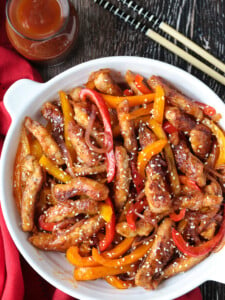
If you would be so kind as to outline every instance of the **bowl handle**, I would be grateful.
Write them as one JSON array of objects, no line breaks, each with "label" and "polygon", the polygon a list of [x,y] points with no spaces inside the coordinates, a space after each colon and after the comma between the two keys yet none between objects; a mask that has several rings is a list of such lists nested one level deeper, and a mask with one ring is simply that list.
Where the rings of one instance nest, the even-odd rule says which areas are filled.
[{"label": "bowl handle", "polygon": [[7,90],[7,91],[4,96],[3,102],[6,109],[10,115],[12,119],[13,119],[20,114],[20,113],[24,108],[24,104],[29,101],[29,98],[35,94],[38,89],[39,91],[42,84],[28,79],[22,79],[17,81]]}]

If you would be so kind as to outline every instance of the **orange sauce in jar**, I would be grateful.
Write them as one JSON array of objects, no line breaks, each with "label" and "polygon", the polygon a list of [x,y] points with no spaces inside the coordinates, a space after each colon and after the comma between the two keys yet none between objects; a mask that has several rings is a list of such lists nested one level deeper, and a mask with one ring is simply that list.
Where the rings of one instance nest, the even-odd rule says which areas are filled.
[{"label": "orange sauce in jar", "polygon": [[56,63],[63,60],[74,45],[77,36],[78,28],[78,20],[76,12],[70,1],[64,0],[12,0],[7,2],[6,13],[7,17],[6,24],[6,28],[9,39],[12,44],[17,51],[28,59],[38,62]]}]

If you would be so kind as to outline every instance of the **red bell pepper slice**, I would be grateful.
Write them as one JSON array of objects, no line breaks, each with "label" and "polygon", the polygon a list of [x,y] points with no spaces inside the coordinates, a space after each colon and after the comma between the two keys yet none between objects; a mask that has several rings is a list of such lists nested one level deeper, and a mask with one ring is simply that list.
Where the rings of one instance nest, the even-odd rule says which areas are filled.
[{"label": "red bell pepper slice", "polygon": [[130,89],[126,89],[123,91],[123,95],[126,96],[133,96],[134,94],[134,92]]},{"label": "red bell pepper slice", "polygon": [[223,238],[225,234],[225,205],[224,208],[223,220],[221,224],[220,228],[217,234],[210,240],[201,244],[202,245],[196,246],[191,246],[185,241],[180,233],[174,228],[172,230],[172,237],[175,244],[180,251],[185,254],[192,257],[196,257],[208,254],[210,252],[220,243]]},{"label": "red bell pepper slice", "polygon": [[135,85],[142,94],[147,94],[151,93],[151,91],[146,85],[143,81],[144,78],[140,75],[138,73],[135,77],[135,82],[134,80]]},{"label": "red bell pepper slice", "polygon": [[165,121],[163,124],[163,128],[166,133],[171,134],[175,132],[177,132],[177,130],[169,121]]},{"label": "red bell pepper slice", "polygon": [[214,108],[211,106],[207,105],[207,104],[196,101],[194,102],[199,105],[199,107],[203,110],[204,114],[208,116],[212,116],[216,114],[216,112],[215,108]]},{"label": "red bell pepper slice", "polygon": [[[109,142],[112,146],[113,144],[113,136],[112,132],[110,116],[109,113],[108,108],[104,100],[101,95],[97,92],[93,90],[87,89],[82,89],[80,93],[80,98],[83,100],[87,98],[85,97],[89,97],[91,101],[95,103],[98,108],[101,115],[104,126],[105,138],[105,143]],[[107,163],[107,175],[108,183],[112,181],[115,175],[115,157],[113,147],[110,151],[106,153]]]},{"label": "red bell pepper slice", "polygon": [[108,198],[105,200],[106,204],[110,205],[112,209],[112,213],[111,220],[106,224],[105,229],[105,237],[100,241],[99,245],[99,249],[101,252],[106,250],[109,247],[113,240],[115,235],[115,230],[116,220],[115,211],[112,202],[110,198]]},{"label": "red bell pepper slice", "polygon": [[174,213],[172,213],[169,215],[172,220],[176,222],[177,222],[183,219],[185,215],[186,211],[186,210],[184,207],[183,210],[182,208],[178,214]]},{"label": "red bell pepper slice", "polygon": [[41,215],[40,216],[38,220],[39,225],[42,230],[49,231],[53,231],[54,227],[55,226],[60,223],[58,222],[46,222],[45,219],[45,215],[43,214]]},{"label": "red bell pepper slice", "polygon": [[193,190],[200,191],[201,191],[201,190],[194,180],[189,179],[187,176],[180,175],[179,178],[181,183],[193,189]]},{"label": "red bell pepper slice", "polygon": [[136,164],[134,160],[133,160],[129,162],[131,163],[130,164],[131,170],[132,178],[135,188],[137,192],[138,195],[144,188],[144,182],[143,178],[138,171],[136,167]]}]

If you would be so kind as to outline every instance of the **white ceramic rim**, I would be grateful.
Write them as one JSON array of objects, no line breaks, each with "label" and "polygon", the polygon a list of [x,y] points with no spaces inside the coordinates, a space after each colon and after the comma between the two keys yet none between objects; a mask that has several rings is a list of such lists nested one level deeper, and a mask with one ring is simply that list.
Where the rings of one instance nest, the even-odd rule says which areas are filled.
[{"label": "white ceramic rim", "polygon": [[[71,82],[71,75],[81,73],[87,70],[91,71],[106,67],[111,67],[117,70],[124,69],[131,69],[140,73],[140,68],[146,68],[143,75],[158,74],[157,68],[161,76],[175,83],[177,87],[197,100],[203,101],[214,106],[221,114],[224,110],[224,104],[215,93],[199,80],[182,70],[163,62],[158,61],[145,58],[120,56],[122,57],[110,57],[102,58],[83,63],[68,70],[58,75],[47,82],[42,84],[27,80],[20,80],[10,87],[4,98],[4,103],[12,118],[12,123],[8,132],[2,151],[0,173],[0,195],[3,214],[9,231],[17,247],[28,263],[45,279],[54,286],[72,296],[81,299],[113,299],[133,300],[140,296],[144,299],[152,298],[150,299],[164,300],[173,299],[186,293],[207,280],[214,280],[225,283],[223,272],[225,265],[225,259],[221,257],[225,254],[225,249],[211,256],[190,271],[172,278],[162,283],[156,291],[145,291],[140,288],[135,288],[127,290],[115,290],[102,281],[86,282],[78,283],[78,288],[74,288],[73,284],[63,277],[68,275],[68,272],[59,276],[43,269],[44,265],[41,258],[40,260],[34,260],[34,255],[42,256],[42,253],[32,247],[23,238],[18,223],[10,219],[11,209],[16,214],[15,207],[10,206],[8,199],[12,199],[12,191],[8,183],[12,179],[10,175],[6,176],[8,169],[12,168],[12,161],[8,161],[8,155],[13,151],[13,139],[18,133],[22,118],[31,105],[33,110],[37,111],[41,103],[38,102],[39,99],[47,100],[48,97],[52,98],[60,89],[67,89],[74,86]],[[25,92],[27,99],[22,98],[19,106],[18,104],[18,95],[22,96]],[[196,97],[197,90],[201,93],[200,97]],[[53,255],[56,265],[58,256]],[[207,99],[202,99],[203,95],[208,96]],[[225,129],[225,122],[220,123]],[[85,82],[85,80],[81,77],[81,83]],[[39,117],[37,112],[34,117]],[[51,253],[45,256],[50,257]],[[100,289],[104,288],[104,292]]]}]

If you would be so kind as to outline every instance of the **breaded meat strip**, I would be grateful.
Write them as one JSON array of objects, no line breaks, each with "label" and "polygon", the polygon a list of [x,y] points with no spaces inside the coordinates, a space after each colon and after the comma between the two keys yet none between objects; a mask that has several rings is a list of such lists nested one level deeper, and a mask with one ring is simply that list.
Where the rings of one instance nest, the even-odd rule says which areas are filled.
[{"label": "breaded meat strip", "polygon": [[126,202],[128,198],[129,192],[129,188],[131,180],[131,173],[129,165],[129,158],[126,149],[122,146],[118,146],[115,148],[116,168],[116,174],[114,182],[114,193],[115,191],[114,197],[114,201],[115,205],[118,210],[122,208]]},{"label": "breaded meat strip", "polygon": [[201,187],[205,186],[206,182],[206,177],[204,171],[204,165],[197,157],[192,154],[189,148],[184,140],[180,140],[180,142],[172,147],[175,159],[178,169],[188,177],[193,180]]},{"label": "breaded meat strip", "polygon": [[64,161],[62,157],[62,154],[59,147],[56,142],[44,126],[43,126],[38,122],[33,120],[29,117],[25,117],[25,126],[34,136],[39,142],[43,150],[43,151],[46,155],[47,156],[58,164],[60,165],[64,164]]},{"label": "breaded meat strip", "polygon": [[127,151],[132,154],[135,155],[136,155],[138,149],[136,136],[135,135],[135,131],[134,122],[133,120],[129,120],[127,116],[129,112],[129,104],[127,100],[123,100],[118,106],[117,109],[117,113],[120,127],[122,136],[124,140],[124,145]]},{"label": "breaded meat strip", "polygon": [[154,289],[164,280],[183,272],[185,272],[187,271],[199,263],[203,260],[209,255],[207,254],[208,255],[204,255],[197,257],[191,257],[182,255],[181,257],[177,258],[164,269],[161,275],[158,279],[153,281],[152,284]]},{"label": "breaded meat strip", "polygon": [[97,214],[99,210],[99,206],[97,202],[95,200],[89,199],[84,199],[80,200],[66,200],[55,205],[47,209],[44,214],[45,214],[45,222],[57,222],[61,221],[66,218],[71,218],[79,214],[84,214],[93,215]]},{"label": "breaded meat strip", "polygon": [[210,152],[212,147],[212,133],[209,128],[202,124],[198,124],[190,131],[190,135],[189,139],[190,139],[191,146],[195,154],[200,158],[204,160]]},{"label": "breaded meat strip", "polygon": [[69,229],[67,228],[58,232],[51,233],[39,232],[31,236],[29,240],[34,246],[42,250],[51,251],[55,251],[64,252],[71,246],[79,245],[79,244],[88,239],[94,235],[104,226],[105,222],[102,218],[97,215],[91,218],[83,220],[70,227]]},{"label": "breaded meat strip", "polygon": [[109,191],[108,187],[104,184],[100,183],[95,180],[83,177],[77,177],[65,184],[58,184],[54,185],[52,192],[55,198],[59,201],[63,201],[69,198],[73,197],[77,195],[85,195],[96,201],[102,201],[106,199],[108,197]]},{"label": "breaded meat strip", "polygon": [[144,263],[137,272],[135,279],[135,284],[142,287],[146,289],[154,289],[153,282],[154,279],[160,276],[163,269],[167,264],[170,259],[171,259],[174,252],[175,247],[172,240],[172,228],[173,222],[170,218],[166,218],[160,225],[155,236],[153,244],[151,249]]},{"label": "breaded meat strip", "polygon": [[189,135],[190,142],[194,153],[201,159],[205,159],[206,157],[210,152],[212,145],[212,133],[209,128],[202,124],[197,124],[197,122],[189,115],[183,112],[181,112],[179,108],[170,106],[165,108],[165,118],[179,131],[181,131]]},{"label": "breaded meat strip", "polygon": [[99,165],[100,161],[102,160],[102,156],[97,154],[89,148],[85,141],[84,133],[84,129],[80,126],[76,123],[78,122],[73,121],[68,124],[68,134],[72,144],[77,154],[77,156],[81,163],[84,163],[89,166],[94,166]]},{"label": "breaded meat strip", "polygon": [[31,155],[27,155],[24,160],[23,165],[23,171],[27,173],[28,176],[25,177],[27,178],[26,182],[22,197],[21,209],[21,213],[22,227],[23,231],[32,231],[32,230],[34,226],[34,218],[35,206],[38,193],[40,190],[42,186],[43,180],[43,175],[42,170],[38,162],[35,157]]},{"label": "breaded meat strip", "polygon": [[97,90],[103,93],[113,95],[118,96],[122,95],[122,91],[113,78],[113,77],[112,73],[110,69],[100,69],[99,71],[95,72],[92,73],[89,78],[89,81],[93,81],[95,86]]},{"label": "breaded meat strip", "polygon": [[165,117],[177,130],[185,132],[190,132],[196,125],[196,121],[189,115],[181,111],[178,107],[168,106],[165,110]]},{"label": "breaded meat strip", "polygon": [[[168,191],[166,181],[166,176],[165,178],[166,173],[163,167],[167,164],[166,163],[159,154],[152,157],[148,163],[146,169],[146,175],[147,179],[145,183],[145,193],[151,212],[160,214],[171,210],[171,197]],[[156,138],[153,132],[145,126],[141,126],[139,129],[139,140],[142,148],[149,144],[155,142]]]}]

